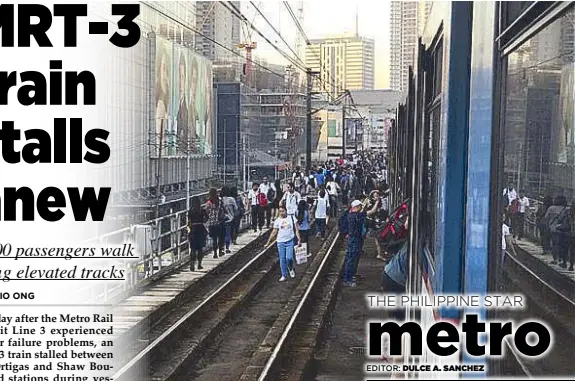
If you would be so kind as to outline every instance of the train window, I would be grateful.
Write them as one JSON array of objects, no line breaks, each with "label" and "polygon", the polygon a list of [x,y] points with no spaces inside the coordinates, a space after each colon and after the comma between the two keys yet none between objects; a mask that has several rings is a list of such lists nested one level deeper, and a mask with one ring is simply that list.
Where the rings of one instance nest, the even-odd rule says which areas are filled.
[{"label": "train window", "polygon": [[426,106],[425,127],[426,131],[425,154],[424,160],[427,164],[424,170],[424,188],[423,192],[425,200],[423,207],[422,205],[424,217],[423,221],[425,241],[430,253],[434,254],[435,230],[435,210],[437,203],[437,190],[436,173],[438,165],[439,141],[439,134],[441,119],[441,108],[440,99],[442,84],[443,58],[443,42],[441,38],[428,52],[428,65],[426,69],[426,92],[425,96],[426,102]]},{"label": "train window", "polygon": [[[513,233],[518,239],[518,249],[534,255],[543,255],[556,266],[572,266],[575,254],[575,208],[568,208],[575,200],[575,42],[575,12],[572,6],[567,13],[550,24],[520,46],[508,56],[505,86],[504,115],[504,187],[501,191],[502,202],[507,211]],[[552,205],[559,205],[558,211],[565,209],[571,229],[567,239],[562,241],[563,248],[550,247],[550,233],[546,226],[546,213]]]}]

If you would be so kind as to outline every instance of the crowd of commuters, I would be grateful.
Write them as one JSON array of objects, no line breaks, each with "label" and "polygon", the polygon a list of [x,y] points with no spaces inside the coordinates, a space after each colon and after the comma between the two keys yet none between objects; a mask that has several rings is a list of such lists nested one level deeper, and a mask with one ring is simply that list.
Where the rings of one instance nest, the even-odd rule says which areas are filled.
[{"label": "crowd of commuters", "polygon": [[530,201],[523,190],[516,191],[512,184],[503,190],[504,221],[503,226],[503,248],[508,250],[513,245],[513,241],[506,241],[504,237],[509,237],[519,241],[525,237],[525,228],[529,216],[533,222],[537,232],[530,237],[539,241],[544,255],[552,255],[552,263],[567,269],[574,272],[575,252],[575,208],[569,206],[567,199],[564,195],[553,196],[546,196],[537,207],[535,212],[532,211]]},{"label": "crowd of commuters", "polygon": [[[343,210],[337,224],[347,226],[345,234],[347,247],[344,284],[354,287],[357,281],[357,266],[362,253],[365,240],[370,239],[376,243],[377,259],[388,260],[377,239],[378,224],[385,220],[389,214],[386,160],[383,155],[368,152],[358,153],[336,160],[330,160],[305,172],[298,166],[286,181],[271,182],[267,176],[259,183],[254,181],[244,202],[235,188],[223,187],[219,193],[216,189],[211,189],[206,203],[202,206],[198,198],[193,198],[188,218],[188,225],[191,259],[190,270],[202,269],[202,254],[209,235],[214,259],[231,253],[231,245],[235,244],[241,220],[247,211],[251,230],[256,233],[273,228],[268,243],[276,241],[280,262],[282,282],[295,275],[294,256],[295,246],[308,243],[310,235],[315,234],[318,239],[326,240],[326,228],[330,219],[336,219]],[[312,256],[307,245],[307,256]]]}]

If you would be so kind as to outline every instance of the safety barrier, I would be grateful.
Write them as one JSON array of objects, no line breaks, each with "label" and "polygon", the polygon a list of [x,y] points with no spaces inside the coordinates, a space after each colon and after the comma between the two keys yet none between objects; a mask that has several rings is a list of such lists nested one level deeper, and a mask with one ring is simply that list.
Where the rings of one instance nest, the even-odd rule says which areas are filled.
[{"label": "safety barrier", "polygon": [[[151,226],[151,233],[149,241],[152,250],[144,250],[144,254],[138,253],[141,257],[136,261],[116,261],[116,267],[123,266],[125,273],[125,281],[120,283],[106,282],[81,288],[75,292],[77,298],[91,304],[112,304],[130,295],[135,289],[143,287],[186,263],[189,259],[187,227],[187,210],[181,210],[143,223],[114,231],[88,240],[84,244],[97,246],[118,245],[126,243],[136,244],[136,226],[141,225]],[[249,224],[249,208],[245,208],[246,212],[240,223],[240,231],[244,230]],[[207,200],[208,192],[192,195],[200,197],[202,203]],[[247,198],[247,192],[240,195],[245,206]],[[206,248],[211,248],[211,241],[208,236]],[[185,201],[185,197],[175,201]]]}]

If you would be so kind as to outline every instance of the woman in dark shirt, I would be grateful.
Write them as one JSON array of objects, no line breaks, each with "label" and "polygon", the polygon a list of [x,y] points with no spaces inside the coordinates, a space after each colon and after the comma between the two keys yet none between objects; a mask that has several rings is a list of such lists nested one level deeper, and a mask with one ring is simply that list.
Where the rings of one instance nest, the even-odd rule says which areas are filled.
[{"label": "woman in dark shirt", "polygon": [[207,220],[207,213],[202,207],[198,197],[193,197],[191,201],[191,206],[188,212],[188,227],[189,237],[188,235],[190,250],[190,270],[195,272],[195,262],[198,261],[198,270],[203,270],[202,263],[203,250],[206,243],[207,232],[204,224]]}]

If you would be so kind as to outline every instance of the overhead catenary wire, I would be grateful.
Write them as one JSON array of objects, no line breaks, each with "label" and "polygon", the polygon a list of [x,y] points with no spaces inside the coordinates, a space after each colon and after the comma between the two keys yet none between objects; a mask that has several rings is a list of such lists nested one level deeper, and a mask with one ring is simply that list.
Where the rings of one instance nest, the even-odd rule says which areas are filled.
[{"label": "overhead catenary wire", "polygon": [[303,28],[297,19],[297,17],[293,11],[291,7],[287,1],[283,1],[284,5],[290,14],[302,36],[306,42],[307,45],[310,45],[311,43],[306,34]]},{"label": "overhead catenary wire", "polygon": [[246,58],[236,51],[222,44],[183,22],[168,14],[162,11],[157,8],[146,2],[140,2],[144,5],[165,17],[173,21],[194,33],[203,37],[217,45],[222,48],[240,57],[269,72],[282,78],[284,78],[284,74],[279,73],[253,60]]},{"label": "overhead catenary wire", "polygon": [[[259,35],[278,52],[291,63],[302,70],[306,70],[306,67],[292,58],[286,53],[271,41],[249,21],[245,15],[233,4],[229,1],[227,5],[223,1],[221,4],[225,6],[231,12],[242,21],[249,25],[253,31],[254,31]],[[229,9],[228,5],[231,7]]]},{"label": "overhead catenary wire", "polygon": [[[312,45],[304,30],[288,2],[284,1],[284,5],[302,36],[306,42],[306,46]],[[332,97],[332,100],[335,99],[327,89],[325,85],[325,81],[321,78],[320,74],[315,73],[314,76],[318,76],[317,77],[323,89],[328,95]],[[334,88],[338,88],[331,74],[328,71],[328,84]],[[312,51],[321,63],[321,59],[315,50]]]},{"label": "overhead catenary wire", "polygon": [[304,65],[304,64],[303,60],[299,56],[297,52],[295,52],[288,42],[287,42],[281,34],[273,25],[267,18],[263,13],[255,4],[252,0],[250,2],[252,6],[267,23],[272,29],[280,38],[284,43],[290,50],[299,61]]}]

